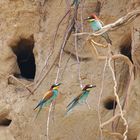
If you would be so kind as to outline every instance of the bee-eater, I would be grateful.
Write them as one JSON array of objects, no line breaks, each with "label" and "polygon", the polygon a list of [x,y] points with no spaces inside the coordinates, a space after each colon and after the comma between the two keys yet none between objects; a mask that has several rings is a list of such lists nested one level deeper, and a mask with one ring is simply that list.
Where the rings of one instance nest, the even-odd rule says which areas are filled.
[{"label": "bee-eater", "polygon": [[89,107],[88,103],[87,102],[87,98],[90,92],[90,89],[96,87],[96,85],[87,85],[82,89],[82,93],[81,93],[70,102],[67,107],[67,112],[66,110],[67,113],[73,109],[77,104],[82,103],[86,103],[88,106]]},{"label": "bee-eater", "polygon": [[58,95],[58,89],[61,84],[62,83],[55,83],[57,84],[53,84],[48,92],[45,93],[43,97],[34,109],[35,111],[39,106],[38,114],[37,112],[36,119],[37,117],[44,106],[46,106],[53,102],[57,97]]},{"label": "bee-eater", "polygon": [[[93,30],[94,31],[96,32],[97,31],[101,29],[102,29],[103,25],[103,22],[94,14],[91,15],[91,16],[85,19],[86,20],[90,23],[91,27]],[[112,45],[112,42],[109,37],[107,33],[104,33],[101,35],[107,42],[108,43]]]}]

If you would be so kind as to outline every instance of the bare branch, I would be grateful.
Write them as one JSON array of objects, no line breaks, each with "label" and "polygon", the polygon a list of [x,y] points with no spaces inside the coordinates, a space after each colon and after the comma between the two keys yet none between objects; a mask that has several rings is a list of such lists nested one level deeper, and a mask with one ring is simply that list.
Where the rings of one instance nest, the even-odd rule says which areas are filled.
[{"label": "bare branch", "polygon": [[140,10],[135,10],[129,13],[123,17],[119,18],[118,20],[113,23],[103,26],[102,29],[99,30],[99,31],[92,33],[85,32],[81,33],[74,34],[77,35],[79,35],[77,36],[82,35],[88,35],[93,36],[91,35],[96,36],[98,36],[110,30],[112,30],[110,31],[114,30],[119,27],[133,20],[138,16],[140,15]]},{"label": "bare branch", "polygon": [[34,87],[33,92],[35,92],[45,78],[52,68],[57,58],[56,56],[56,58],[52,65],[48,71],[45,71],[45,73],[41,78],[41,75],[45,69],[48,65],[48,62],[53,53],[54,47],[55,47],[55,43],[58,31],[61,24],[66,17],[70,12],[70,7],[62,18],[57,25],[56,30],[54,34],[54,37],[52,43],[53,41],[53,43],[48,56],[47,57],[46,62],[45,60],[45,64],[42,69],[38,77],[37,79],[36,77],[36,81],[35,88]]},{"label": "bare branch", "polygon": [[[107,56],[106,59],[103,71],[102,80],[101,84],[101,88],[98,101],[98,115],[99,123],[100,127],[102,123],[101,120],[101,114],[100,109],[101,99],[103,92],[104,85],[105,71],[107,66],[108,60]],[[103,136],[102,129],[103,128],[99,127],[100,131],[100,136],[101,140],[103,139]]]},{"label": "bare branch", "polygon": [[42,73],[44,73],[45,68],[47,68],[49,59],[52,55],[53,53],[53,49],[50,49],[49,53],[45,62],[45,64],[42,69],[35,81],[37,83],[38,83],[41,77]]},{"label": "bare branch", "polygon": [[[124,101],[123,102],[122,109],[124,109],[124,107],[127,111],[127,107],[129,106],[127,106],[129,99],[130,92],[132,87],[132,84],[134,80],[134,76],[133,69],[134,71],[134,66],[133,66],[130,73],[129,79],[127,85],[127,89]],[[116,124],[116,127],[115,128],[117,129],[120,119],[121,118],[119,118]]]},{"label": "bare branch", "polygon": [[96,45],[100,47],[107,48],[109,46],[106,45],[100,44],[96,42],[92,39],[91,38],[91,42]]},{"label": "bare branch", "polygon": [[77,16],[78,6],[79,5],[75,6],[74,13],[74,14],[70,23],[64,35],[63,41],[61,46],[59,58],[58,68],[56,77],[55,82],[56,83],[58,81],[59,77],[60,70],[62,57],[63,52],[66,45],[67,41],[69,38],[71,34],[73,28],[75,24],[75,17]]},{"label": "bare branch", "polygon": [[[106,125],[114,121],[116,118],[121,116],[121,113],[119,113],[117,114],[108,120],[102,123],[100,126],[102,128]],[[123,115],[125,112],[126,111],[123,111]]]},{"label": "bare branch", "polygon": [[59,58],[58,68],[56,77],[55,82],[56,83],[58,81],[59,77],[60,70],[61,64],[62,56],[64,49],[64,48],[66,44],[70,34],[74,25],[74,21],[72,19],[72,22],[68,28],[64,36],[64,39],[62,44],[61,47]]},{"label": "bare branch", "polygon": [[119,108],[122,120],[124,121],[124,125],[126,126],[126,129],[124,133],[123,132],[124,140],[127,140],[128,126],[127,120],[125,118],[123,113],[122,106],[121,106],[119,98],[117,92],[117,81],[116,80],[114,71],[111,65],[111,58],[112,60],[111,53],[110,43],[108,49],[109,47],[109,55],[110,53],[109,58],[108,64],[110,69],[112,73],[112,77],[114,82],[114,94],[116,98],[117,104]]},{"label": "bare branch", "polygon": [[18,82],[19,83],[27,90],[31,93],[29,94],[33,94],[32,90],[30,89],[28,85],[26,85],[22,82],[12,75],[9,75],[8,77],[8,81],[10,77],[11,78]]},{"label": "bare branch", "polygon": [[[134,65],[133,64],[127,56],[120,54],[113,54],[115,55],[111,55],[111,57],[113,60],[117,59],[121,59],[125,61],[128,65],[129,67],[129,71],[130,75],[134,75],[133,74]],[[99,55],[99,54],[94,44],[97,43],[95,41],[91,40],[90,41],[91,46],[92,44],[92,49],[91,47],[92,52],[97,58],[98,59],[100,60],[104,60],[108,57],[107,56],[103,56]],[[103,46],[104,48],[104,45],[100,44],[102,48]]]},{"label": "bare branch", "polygon": [[[130,60],[129,59],[129,58],[121,54],[118,54],[112,55],[110,46],[108,43],[108,50],[109,60],[108,62],[110,70],[111,70],[114,83],[114,93],[117,101],[118,107],[119,105],[120,114],[119,116],[117,115],[116,117],[116,115],[107,122],[105,122],[105,124],[111,122],[117,117],[119,117],[120,116],[124,122],[124,124],[126,127],[126,129],[124,133],[123,134],[124,140],[128,139],[127,138],[128,128],[128,124],[123,114],[123,109],[120,103],[120,102],[117,92],[117,83],[114,70],[113,69],[111,65],[111,60],[114,59],[114,60],[120,58],[124,60],[128,65],[129,67],[130,81],[127,91],[126,96],[124,100],[124,105],[126,102],[127,100],[128,102],[128,97],[130,92],[131,86],[131,84],[134,78],[134,71],[133,73],[134,66]],[[100,56],[95,46],[94,47],[95,42],[92,40],[90,40],[90,44],[92,45],[92,50],[94,54],[95,54],[98,59],[102,59],[102,60],[106,59],[107,61],[108,56]],[[100,122],[100,126],[102,127],[105,125],[101,125],[101,120]],[[100,100],[101,96],[100,98],[101,94],[101,92],[99,98]],[[98,113],[99,115],[99,119],[100,117],[100,113]],[[98,107],[100,106],[98,103]],[[100,129],[101,133],[102,135],[102,132]],[[99,107],[98,110],[99,112]]]},{"label": "bare branch", "polygon": [[103,130],[103,133],[106,134],[107,134],[114,137],[118,138],[119,140],[123,140],[123,137],[121,133],[113,132],[111,132],[107,130]]},{"label": "bare branch", "polygon": [[[80,62],[78,54],[78,39],[76,35],[75,37],[75,49],[77,62],[77,66],[78,76],[80,84],[80,87],[83,88],[81,76],[80,66]],[[76,31],[75,31],[77,34],[77,25],[76,27]]]},{"label": "bare branch", "polygon": [[50,118],[52,106],[53,103],[51,103],[49,109],[47,122],[47,140],[49,140],[49,128]]}]

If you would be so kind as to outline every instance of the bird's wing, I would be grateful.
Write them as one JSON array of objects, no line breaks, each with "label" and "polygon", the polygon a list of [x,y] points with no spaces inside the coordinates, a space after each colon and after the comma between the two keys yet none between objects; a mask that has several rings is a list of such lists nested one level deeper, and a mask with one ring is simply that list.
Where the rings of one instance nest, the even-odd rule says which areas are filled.
[{"label": "bird's wing", "polygon": [[80,94],[72,100],[67,106],[68,107],[74,102],[78,101],[82,94]]},{"label": "bird's wing", "polygon": [[34,110],[40,106],[41,108],[45,102],[53,96],[53,94],[52,90],[49,90],[49,91],[45,93],[43,97],[34,109]]},{"label": "bird's wing", "polygon": [[[103,33],[101,36],[107,41],[107,43],[111,44],[112,46],[112,42],[107,33]],[[104,24],[101,20],[100,20],[99,21],[101,24],[103,28]]]},{"label": "bird's wing", "polygon": [[103,27],[104,25],[104,24],[102,20],[99,20],[99,21],[102,25]]},{"label": "bird's wing", "polygon": [[69,112],[74,106],[78,104],[79,99],[81,98],[83,94],[80,94],[70,102],[67,107],[67,112]]},{"label": "bird's wing", "polygon": [[39,108],[39,109],[35,117],[36,120],[39,114],[42,109],[42,105],[43,106],[42,104]]},{"label": "bird's wing", "polygon": [[42,100],[46,100],[50,99],[53,95],[53,91],[51,90],[50,90],[49,91],[45,93],[42,99]]},{"label": "bird's wing", "polygon": [[101,35],[107,42],[108,43],[112,45],[112,42],[108,34],[109,33],[104,33]]}]

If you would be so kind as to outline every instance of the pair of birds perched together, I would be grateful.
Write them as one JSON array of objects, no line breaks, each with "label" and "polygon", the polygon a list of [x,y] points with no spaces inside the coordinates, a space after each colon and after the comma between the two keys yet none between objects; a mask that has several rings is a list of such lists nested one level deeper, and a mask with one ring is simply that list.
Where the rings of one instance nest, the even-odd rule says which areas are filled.
[{"label": "pair of birds perched together", "polygon": [[[58,84],[53,84],[48,92],[47,92],[34,109],[35,111],[38,107],[39,108],[38,113],[39,115],[39,113],[43,107],[49,104],[55,100],[57,98],[58,94],[58,89],[61,84],[62,83],[56,83]],[[80,94],[69,103],[67,107],[67,112],[71,111],[79,102],[85,102],[89,94],[91,88],[97,87],[94,85],[86,85],[83,89],[81,94]],[[93,31],[97,31],[101,29],[102,29],[103,25],[102,23],[95,14],[92,14],[91,16],[85,19],[86,20],[90,23],[93,30]],[[108,42],[106,43],[112,44],[112,42],[109,37],[107,33],[103,33],[101,36]]]},{"label": "pair of birds perched together", "polygon": [[[61,84],[62,83],[55,83],[57,84],[53,84],[50,89],[47,93],[45,93],[44,97],[43,97],[34,109],[35,111],[38,107],[39,109],[37,115],[37,117],[39,113],[43,107],[48,105],[54,101],[55,101],[56,97],[57,99],[58,93],[59,95],[58,89]],[[82,93],[81,93],[76,97],[68,104],[66,112],[68,113],[70,111],[74,108],[77,104],[86,102],[86,100],[90,92],[90,89],[96,87],[96,85],[87,85],[82,89]]]}]

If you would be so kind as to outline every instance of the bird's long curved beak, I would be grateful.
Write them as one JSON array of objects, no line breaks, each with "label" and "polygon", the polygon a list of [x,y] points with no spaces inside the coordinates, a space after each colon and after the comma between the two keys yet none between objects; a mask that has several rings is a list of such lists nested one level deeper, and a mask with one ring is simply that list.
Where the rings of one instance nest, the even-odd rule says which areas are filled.
[{"label": "bird's long curved beak", "polygon": [[93,85],[92,88],[95,88],[96,86],[97,85]]},{"label": "bird's long curved beak", "polygon": [[90,22],[94,21],[96,19],[94,19],[90,17],[86,18],[83,20]]},{"label": "bird's long curved beak", "polygon": [[89,88],[95,88],[97,86],[95,85],[90,85]]},{"label": "bird's long curved beak", "polygon": [[83,20],[89,20],[93,18],[90,17],[88,17]]},{"label": "bird's long curved beak", "polygon": [[89,20],[89,18],[85,18],[84,20]]},{"label": "bird's long curved beak", "polygon": [[63,83],[59,83],[58,86],[62,84]]}]

